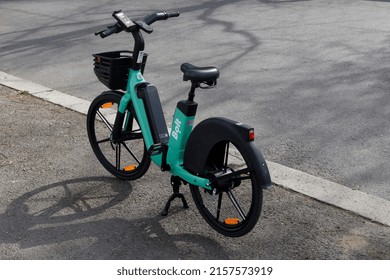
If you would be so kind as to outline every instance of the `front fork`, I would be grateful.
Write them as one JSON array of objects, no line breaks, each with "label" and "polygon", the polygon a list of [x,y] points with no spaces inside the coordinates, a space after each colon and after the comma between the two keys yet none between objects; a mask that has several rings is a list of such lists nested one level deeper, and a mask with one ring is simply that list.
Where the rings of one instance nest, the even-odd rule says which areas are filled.
[{"label": "front fork", "polygon": [[[114,124],[111,139],[114,143],[118,142],[122,134],[123,125],[125,122],[125,129],[128,129],[128,126],[132,127],[132,123],[128,123],[132,118],[131,113],[134,112],[130,112],[126,115],[126,111],[131,100],[136,98],[132,98],[132,96],[135,96],[135,87],[139,84],[145,82],[145,81],[140,70],[134,70],[130,69],[129,76],[126,93],[122,97],[119,105]],[[135,105],[133,101],[133,106],[136,107],[136,103]],[[126,120],[125,119],[126,116]]]},{"label": "front fork", "polygon": [[122,129],[124,121],[125,115],[125,113],[122,113],[118,111],[116,115],[116,116],[115,120],[111,137],[111,139],[115,144],[118,143],[119,140],[122,134]]}]

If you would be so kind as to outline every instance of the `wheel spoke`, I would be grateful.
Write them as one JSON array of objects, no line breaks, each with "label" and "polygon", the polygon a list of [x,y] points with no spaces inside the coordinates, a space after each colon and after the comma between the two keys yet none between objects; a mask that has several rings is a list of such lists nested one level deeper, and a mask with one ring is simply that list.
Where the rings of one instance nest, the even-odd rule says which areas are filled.
[{"label": "wheel spoke", "polygon": [[126,144],[127,143],[122,142],[124,143],[122,143],[125,148],[136,161],[139,165],[140,163],[139,159],[134,155],[134,154],[128,147]]},{"label": "wheel spoke", "polygon": [[113,127],[108,121],[102,113],[98,110],[97,109],[96,113],[104,124],[106,125],[108,129],[112,132],[113,128]]},{"label": "wheel spoke", "polygon": [[116,169],[119,170],[120,170],[120,165],[121,149],[121,144],[119,143],[116,144],[116,150],[115,148],[116,154]]},{"label": "wheel spoke", "polygon": [[246,217],[242,209],[236,199],[232,191],[230,189],[227,193],[228,196],[231,201],[239,214],[244,221],[246,218]]},{"label": "wheel spoke", "polygon": [[108,138],[105,138],[107,139],[103,139],[96,142],[99,144],[106,142],[108,142],[112,139]]},{"label": "wheel spoke", "polygon": [[226,171],[227,168],[228,161],[229,151],[229,143],[231,142],[228,142],[226,146],[225,156],[224,167]]},{"label": "wheel spoke", "polygon": [[222,201],[222,197],[223,193],[219,193],[218,203],[217,212],[216,220],[218,221],[220,216],[221,207]]}]

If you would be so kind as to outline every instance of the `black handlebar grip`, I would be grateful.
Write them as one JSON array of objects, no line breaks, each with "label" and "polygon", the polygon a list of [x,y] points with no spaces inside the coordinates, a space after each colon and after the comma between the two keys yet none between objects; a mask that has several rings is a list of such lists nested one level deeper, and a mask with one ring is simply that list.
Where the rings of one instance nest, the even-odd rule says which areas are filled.
[{"label": "black handlebar grip", "polygon": [[121,31],[122,29],[120,25],[116,24],[115,25],[107,27],[108,28],[100,33],[101,38],[104,38],[109,36],[115,33],[117,33]]},{"label": "black handlebar grip", "polygon": [[149,15],[144,18],[144,22],[149,25],[150,25],[156,21],[163,20],[165,20],[171,17],[177,17],[181,14],[178,12],[170,12],[162,11],[164,12],[159,12]]},{"label": "black handlebar grip", "polygon": [[180,14],[180,12],[170,12],[168,13],[167,11],[168,18],[173,17],[178,17]]}]

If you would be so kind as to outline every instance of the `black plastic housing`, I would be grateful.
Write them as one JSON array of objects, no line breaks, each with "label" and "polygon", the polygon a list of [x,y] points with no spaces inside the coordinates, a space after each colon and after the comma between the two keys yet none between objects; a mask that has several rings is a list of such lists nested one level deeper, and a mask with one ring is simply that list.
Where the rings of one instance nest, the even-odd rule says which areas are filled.
[{"label": "black plastic housing", "polygon": [[137,89],[137,96],[143,100],[150,127],[152,134],[153,139],[155,144],[160,143],[164,144],[168,143],[169,138],[169,134],[167,128],[166,122],[164,117],[160,99],[158,93],[157,89],[154,85],[146,83],[142,83],[144,84],[139,85]]},{"label": "black plastic housing", "polygon": [[[108,52],[93,54],[94,60],[94,72],[97,77],[104,85],[113,90],[119,89],[126,90],[127,83],[129,70],[131,65],[133,61],[133,51],[114,51],[112,52]],[[144,54],[143,59],[141,66],[141,71],[143,74],[147,58],[147,54]]]}]

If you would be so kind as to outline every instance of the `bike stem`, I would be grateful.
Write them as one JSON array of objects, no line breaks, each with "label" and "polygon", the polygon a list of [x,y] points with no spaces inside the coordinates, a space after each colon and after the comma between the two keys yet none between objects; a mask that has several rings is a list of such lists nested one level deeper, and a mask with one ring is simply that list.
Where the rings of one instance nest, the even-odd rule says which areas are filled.
[{"label": "bike stem", "polygon": [[138,27],[136,30],[131,32],[133,36],[134,40],[133,59],[131,67],[131,69],[136,70],[136,71],[141,69],[141,65],[143,56],[143,52],[145,47],[144,39],[142,34],[139,29]]},{"label": "bike stem", "polygon": [[[138,27],[137,29],[131,32],[134,39],[133,58],[132,63],[130,66],[131,69],[135,71],[139,71],[140,70],[142,66],[141,67],[143,57],[143,53],[145,46],[145,44],[143,36]],[[121,106],[122,104],[124,105],[120,107],[115,119],[113,132],[112,136],[112,140],[115,142],[120,138],[122,127],[124,120],[125,115],[124,112],[130,99],[127,98],[126,102],[121,102]],[[138,61],[142,61],[139,64]]]}]

